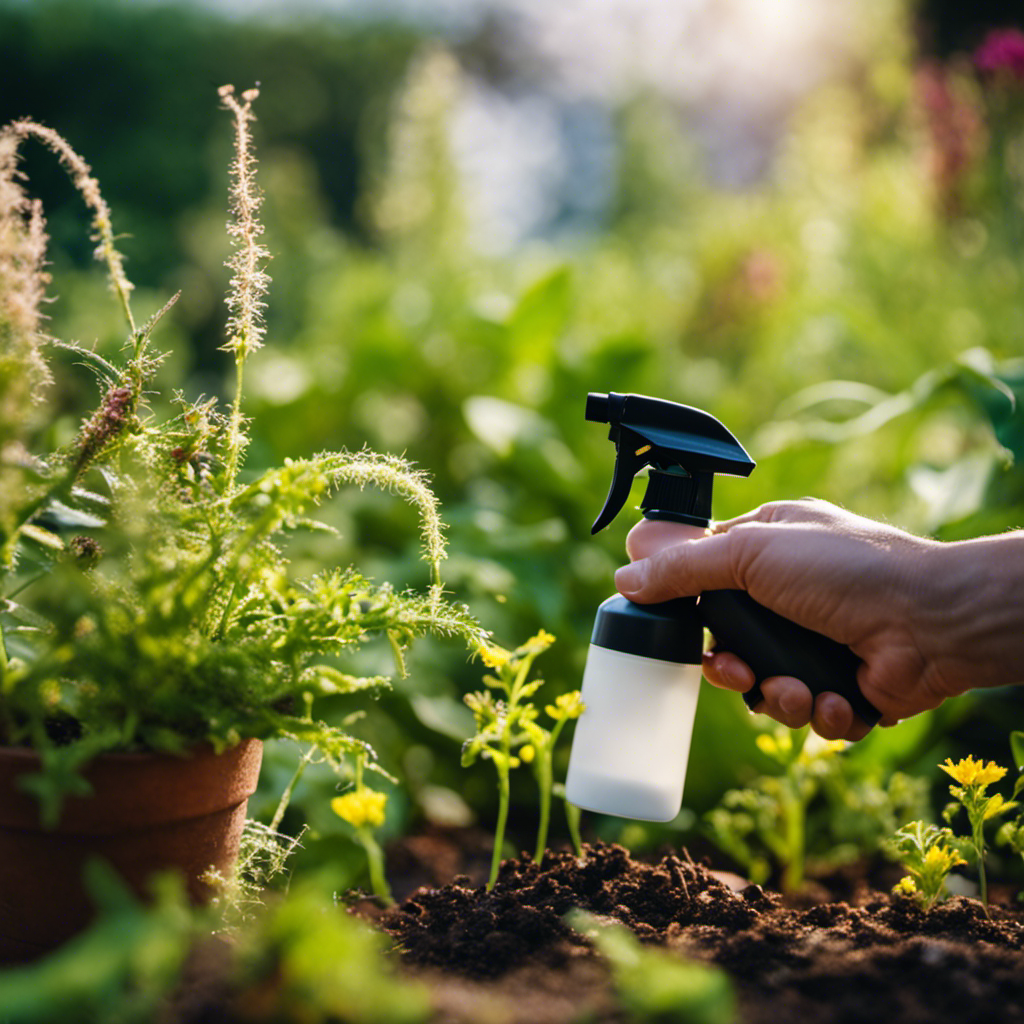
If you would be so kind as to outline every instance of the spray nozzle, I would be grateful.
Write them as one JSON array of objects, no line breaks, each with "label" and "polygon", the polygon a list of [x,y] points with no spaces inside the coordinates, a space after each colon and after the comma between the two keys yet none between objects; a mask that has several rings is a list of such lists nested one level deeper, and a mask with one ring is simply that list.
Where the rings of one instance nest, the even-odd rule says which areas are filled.
[{"label": "spray nozzle", "polygon": [[704,526],[710,521],[712,486],[715,473],[747,477],[756,465],[734,436],[719,420],[701,409],[636,394],[589,393],[586,405],[586,420],[609,423],[609,439],[616,444],[616,459],[612,482],[603,508],[592,528],[592,534],[601,530],[613,520],[627,501],[634,477],[644,468],[649,468],[649,483],[640,507],[645,517],[672,520]]}]

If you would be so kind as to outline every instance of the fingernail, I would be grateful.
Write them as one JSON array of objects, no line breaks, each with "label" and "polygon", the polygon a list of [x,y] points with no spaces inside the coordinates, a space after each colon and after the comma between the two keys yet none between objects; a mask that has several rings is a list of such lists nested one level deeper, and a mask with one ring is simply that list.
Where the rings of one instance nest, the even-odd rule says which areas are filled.
[{"label": "fingernail", "polygon": [[615,583],[618,590],[625,595],[637,593],[643,588],[646,576],[646,561],[642,560],[620,567],[615,573]]},{"label": "fingernail", "polygon": [[749,685],[749,680],[743,671],[735,666],[728,657],[721,659],[714,658],[716,652],[712,651],[704,656],[714,665],[713,670],[725,685],[740,692]]}]

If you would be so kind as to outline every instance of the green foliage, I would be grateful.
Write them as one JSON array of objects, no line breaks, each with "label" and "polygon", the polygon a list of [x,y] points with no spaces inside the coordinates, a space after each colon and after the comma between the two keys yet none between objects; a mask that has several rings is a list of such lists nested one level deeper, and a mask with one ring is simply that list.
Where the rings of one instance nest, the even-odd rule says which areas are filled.
[{"label": "green foliage", "polygon": [[643,946],[627,928],[617,924],[609,925],[579,910],[569,914],[569,923],[591,941],[610,966],[615,991],[629,1020],[642,1024],[731,1024],[736,1018],[736,1000],[729,978],[723,971],[707,965],[685,960],[668,951]]},{"label": "green foliage", "polygon": [[1000,793],[987,793],[988,786],[1001,780],[1008,771],[994,762],[985,763],[970,756],[954,764],[951,758],[939,766],[960,785],[949,786],[949,792],[956,802],[948,804],[943,813],[946,822],[951,822],[961,808],[966,811],[971,831],[969,842],[978,871],[982,903],[988,915],[988,898],[986,864],[985,822],[997,820],[1018,805],[1014,801],[1007,801]]},{"label": "green foliage", "polygon": [[5,1024],[47,1024],[58,1019],[73,1024],[88,1024],[100,1020],[116,1024],[140,1024],[153,1020],[160,1003],[178,977],[190,947],[199,934],[197,920],[187,906],[182,886],[169,876],[156,880],[156,901],[148,908],[139,903],[112,869],[98,860],[87,865],[86,884],[98,907],[98,917],[90,928],[47,958],[29,966],[0,971],[0,1004]]},{"label": "green foliage", "polygon": [[394,963],[386,959],[387,942],[381,934],[339,907],[324,909],[324,879],[315,876],[293,886],[287,899],[269,907],[256,928],[248,931],[239,947],[234,968],[234,979],[242,992],[261,987],[267,1000],[262,1019],[301,1024],[342,1020],[362,1024],[415,1024],[430,1017],[429,995],[420,984],[395,976]]},{"label": "green foliage", "polygon": [[[5,1024],[46,1024],[58,1020],[74,1024],[143,1024],[168,1014],[168,1000],[193,982],[184,971],[187,956],[204,965],[214,998],[223,1000],[223,1014],[234,1020],[269,1020],[307,1024],[340,1020],[373,1024],[414,1024],[429,1018],[428,994],[418,985],[396,977],[383,937],[339,907],[331,906],[327,880],[314,876],[291,888],[287,899],[262,895],[241,908],[221,900],[211,909],[189,907],[181,886],[172,875],[156,879],[154,902],[144,905],[128,892],[110,868],[99,862],[89,865],[87,880],[99,914],[87,930],[50,956],[32,965],[0,971],[0,1004]],[[272,836],[251,835],[251,850],[262,849],[276,874],[287,853]],[[210,938],[212,930],[232,932],[231,942]],[[267,875],[260,870],[255,885],[267,882]],[[267,854],[268,846],[278,846],[277,853]]]},{"label": "green foliage", "polygon": [[[463,699],[473,713],[476,731],[462,746],[462,766],[469,767],[480,757],[493,763],[498,776],[499,808],[488,888],[493,888],[499,870],[509,803],[511,770],[534,760],[539,751],[549,759],[553,741],[550,734],[536,723],[539,712],[531,700],[545,682],[542,678],[529,679],[534,660],[554,642],[554,636],[543,630],[511,652],[492,644],[481,646],[478,652],[483,662],[497,674],[484,676],[484,682],[490,689],[467,694]],[[546,835],[547,815],[542,812],[540,829]],[[491,688],[505,694],[504,700],[494,698]],[[559,724],[563,724],[569,715],[566,708]],[[548,778],[548,801],[550,797],[550,778]]]},{"label": "green foliage", "polygon": [[956,839],[951,830],[917,820],[903,826],[895,833],[892,842],[892,850],[908,874],[894,887],[893,892],[913,897],[927,910],[947,897],[946,879],[952,868],[968,862],[958,854]]},{"label": "green foliage", "polygon": [[[1016,819],[1005,821],[996,832],[996,842],[1007,846],[1015,853],[1024,858],[1024,813],[1019,813]],[[1012,796],[1015,800],[1024,790],[1024,731],[1016,730],[1010,734],[1011,753],[1018,773],[1014,783]],[[1018,899],[1024,898],[1024,894],[1018,894]]]},{"label": "green foliage", "polygon": [[[249,126],[257,89],[236,98],[230,86],[219,91],[236,124],[236,151],[232,185],[234,258],[227,348],[235,354],[237,386],[230,412],[222,417],[212,401],[184,402],[179,413],[161,423],[150,410],[149,385],[162,357],[151,349],[151,334],[162,312],[137,329],[107,206],[88,167],[60,136],[29,121],[5,129],[2,145],[37,137],[60,157],[93,214],[94,238],[129,328],[123,359],[106,359],[73,347],[99,378],[102,401],[69,444],[33,463],[27,455],[12,467],[18,485],[4,492],[5,514],[0,517],[0,559],[9,576],[0,622],[0,637],[15,644],[20,657],[0,660],[0,740],[33,746],[43,754],[43,772],[28,781],[51,822],[80,765],[103,750],[142,748],[179,753],[204,740],[219,749],[246,736],[286,735],[315,745],[335,767],[351,753],[372,761],[374,752],[340,727],[312,717],[315,698],[387,685],[386,677],[352,675],[337,661],[374,634],[387,638],[403,673],[403,650],[426,632],[478,646],[484,634],[471,615],[443,598],[439,565],[446,554],[436,502],[423,474],[399,458],[365,451],[324,453],[262,472],[245,485],[237,477],[248,438],[242,407],[243,368],[263,336],[262,297],[268,283]],[[342,483],[362,487],[369,483],[394,492],[417,510],[431,582],[425,593],[398,593],[390,584],[374,584],[352,569],[321,572],[306,580],[293,578],[280,545],[288,534],[302,528],[330,529],[306,515]],[[5,196],[9,201],[7,288],[22,288],[21,302],[39,301],[40,265],[22,259],[23,239],[39,232],[36,208],[25,202],[13,155],[6,163]],[[42,339],[30,323],[7,350],[31,369]],[[67,527],[89,530],[65,542]]]},{"label": "green foliage", "polygon": [[[940,70],[969,108],[967,123],[1000,130],[998,146],[987,152],[984,131],[971,136],[960,179],[937,180],[945,139],[920,96],[907,28],[899,14],[873,15],[857,75],[831,79],[795,112],[765,179],[740,190],[724,190],[707,180],[675,112],[655,96],[626,97],[614,112],[619,176],[608,219],[566,246],[554,241],[494,259],[467,245],[467,207],[447,134],[458,99],[473,85],[439,46],[409,64],[415,32],[363,25],[253,24],[132,6],[51,2],[1,7],[9,115],[31,112],[66,132],[84,132],[127,232],[138,308],[159,308],[167,292],[185,291],[157,329],[178,355],[155,369],[164,392],[220,393],[218,292],[227,254],[220,203],[203,205],[228,152],[204,92],[219,80],[264,81],[259,123],[268,246],[278,253],[269,334],[276,339],[246,363],[247,411],[252,418],[246,464],[253,473],[333,446],[397,450],[431,471],[454,549],[444,576],[499,636],[530,636],[542,625],[563,639],[548,655],[547,675],[574,685],[596,606],[610,591],[628,520],[593,538],[587,532],[607,487],[607,441],[582,420],[582,397],[590,390],[638,391],[700,405],[724,420],[759,461],[751,479],[717,484],[715,514],[722,519],[769,499],[816,494],[908,527],[952,538],[1019,525],[1022,421],[1020,219],[1012,161],[1013,105],[990,102],[986,85],[953,65]],[[422,645],[418,672],[377,705],[366,734],[387,764],[399,764],[410,747],[430,750],[432,782],[460,791],[478,813],[491,814],[495,787],[459,777],[460,694],[476,687],[473,665]],[[354,563],[376,580],[422,580],[405,506],[368,491],[339,493],[316,517],[337,531],[286,529],[293,575],[307,581],[325,566]],[[744,764],[757,756],[753,722],[734,695],[708,691],[698,709],[686,803],[699,814],[744,782]],[[87,246],[69,247],[70,200],[44,180],[50,169],[29,153],[25,167],[53,204],[61,301],[50,307],[53,334],[98,341],[96,354],[112,365],[122,337],[97,313],[104,296],[78,269]],[[978,719],[980,701],[965,696],[928,715],[862,741],[897,769],[936,763],[942,736]],[[61,351],[53,361],[62,405],[46,439],[64,445],[76,431],[83,386],[64,361],[95,358]],[[24,604],[5,617],[11,654],[22,657],[39,621]],[[372,647],[321,662],[357,679],[382,674]],[[294,812],[311,818],[328,804],[307,780]],[[205,460],[204,427],[181,425],[181,447]],[[394,828],[423,810],[393,802]],[[983,377],[999,380],[1019,398],[1008,418],[1006,395]],[[40,420],[30,415],[25,437],[39,440]],[[326,698],[318,715],[344,714]],[[644,826],[651,845],[666,832]]]},{"label": "green foliage", "polygon": [[844,741],[825,742],[809,736],[806,729],[795,734],[781,727],[757,737],[759,750],[783,770],[781,774],[759,775],[745,788],[726,791],[719,806],[704,816],[709,835],[719,848],[739,863],[754,882],[764,883],[777,874],[785,891],[792,892],[801,888],[807,866],[821,872],[861,857],[871,857],[884,847],[884,841],[909,814],[923,813],[927,800],[927,782],[899,772],[890,773],[883,785],[879,766],[843,755]]}]

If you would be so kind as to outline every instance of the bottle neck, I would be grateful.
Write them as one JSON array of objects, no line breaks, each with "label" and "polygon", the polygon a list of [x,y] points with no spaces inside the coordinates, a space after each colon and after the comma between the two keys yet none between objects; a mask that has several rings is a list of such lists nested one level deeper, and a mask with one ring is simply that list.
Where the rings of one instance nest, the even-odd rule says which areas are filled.
[{"label": "bottle neck", "polygon": [[645,518],[675,522],[704,528],[709,524],[711,517],[711,504],[714,473],[706,471],[688,472],[678,465],[671,465],[663,469],[652,466],[649,471],[648,485],[640,507]]}]

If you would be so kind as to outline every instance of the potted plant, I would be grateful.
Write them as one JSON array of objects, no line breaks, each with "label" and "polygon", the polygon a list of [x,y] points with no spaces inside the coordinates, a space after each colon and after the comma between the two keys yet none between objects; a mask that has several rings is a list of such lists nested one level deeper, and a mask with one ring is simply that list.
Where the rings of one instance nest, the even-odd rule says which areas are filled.
[{"label": "potted plant", "polygon": [[[84,862],[96,852],[113,862],[137,889],[157,867],[183,869],[192,897],[204,897],[203,870],[230,867],[259,770],[261,739],[285,736],[313,745],[337,767],[351,754],[372,768],[374,753],[340,727],[316,719],[316,698],[382,685],[387,679],[350,675],[336,656],[374,634],[387,636],[398,657],[413,637],[428,632],[480,642],[481,630],[466,610],[445,600],[439,574],[444,545],[436,503],[423,475],[401,459],[369,452],[328,452],[245,477],[244,368],[264,337],[262,309],[268,281],[250,132],[257,90],[219,90],[234,125],[229,313],[224,348],[234,356],[237,388],[226,412],[214,401],[173,396],[171,413],[158,416],[150,385],[162,359],[152,339],[176,297],[143,323],[137,319],[107,205],[88,166],[56,132],[28,120],[0,130],[0,747],[0,960],[30,957],[80,928],[90,909],[78,879]],[[128,329],[121,353],[100,352],[45,336],[41,309],[47,283],[45,222],[39,202],[28,197],[18,167],[19,149],[29,139],[43,143],[63,162],[91,213],[94,242]],[[319,525],[306,515],[340,484],[386,487],[418,508],[430,582],[419,591],[401,593],[344,568],[294,580],[280,545],[290,530]],[[93,371],[101,400],[70,441],[43,454],[35,451],[50,372],[46,356],[60,348]]]}]

